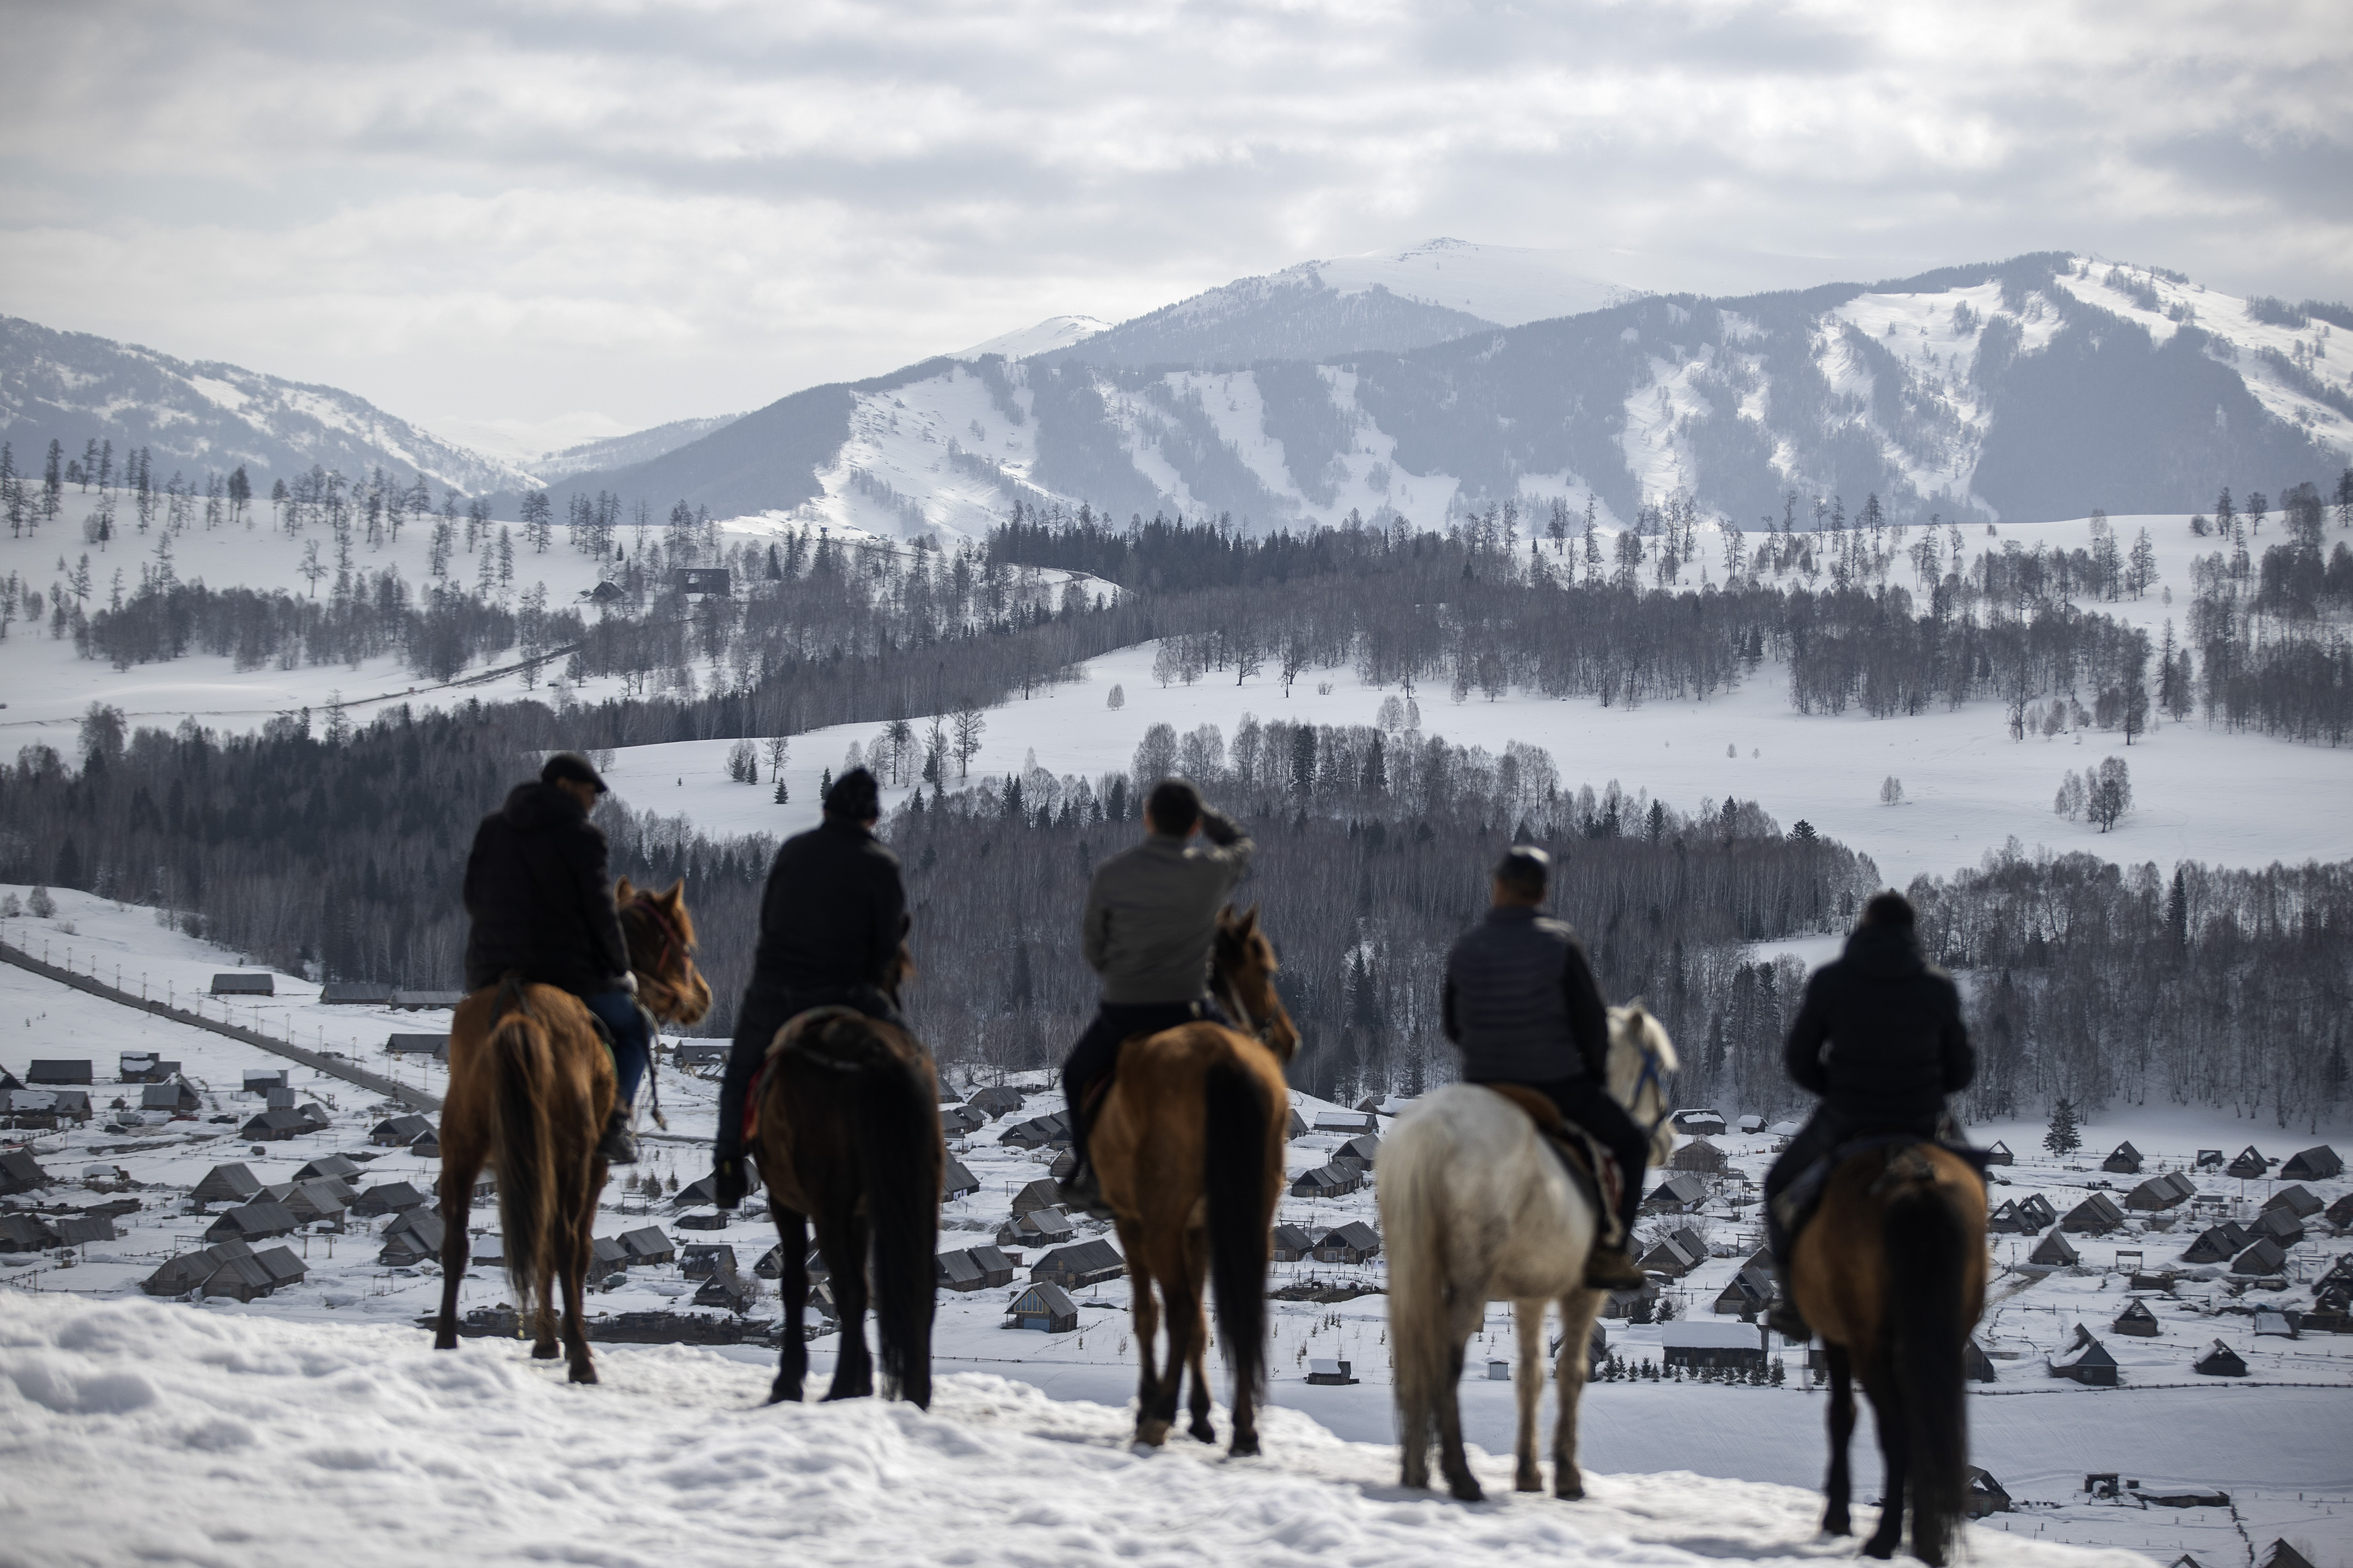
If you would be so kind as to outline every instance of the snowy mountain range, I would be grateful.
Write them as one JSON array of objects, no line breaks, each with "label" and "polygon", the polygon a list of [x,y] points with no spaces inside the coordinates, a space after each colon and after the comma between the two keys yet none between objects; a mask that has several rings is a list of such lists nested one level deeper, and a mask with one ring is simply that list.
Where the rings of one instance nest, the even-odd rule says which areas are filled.
[{"label": "snowy mountain range", "polygon": [[[1018,498],[1129,512],[1224,513],[1261,530],[1398,513],[1428,524],[1463,506],[1593,502],[1602,521],[1627,521],[1678,490],[1738,527],[1875,495],[1894,517],[2029,521],[2111,511],[2183,511],[2211,503],[2218,489],[2330,484],[2353,450],[2353,384],[2328,350],[2353,311],[2227,296],[2175,273],[2050,252],[1892,280],[1729,298],[1639,295],[1571,273],[1542,254],[1434,243],[1397,256],[1315,264],[1232,284],[1031,357],[942,358],[866,382],[803,391],[650,463],[575,477],[558,490],[614,490],[665,508],[679,498],[724,514],[804,509],[817,519],[896,532],[977,532]],[[1508,325],[1441,302],[1446,297],[1524,321]],[[1607,300],[1567,315],[1535,312]]]}]

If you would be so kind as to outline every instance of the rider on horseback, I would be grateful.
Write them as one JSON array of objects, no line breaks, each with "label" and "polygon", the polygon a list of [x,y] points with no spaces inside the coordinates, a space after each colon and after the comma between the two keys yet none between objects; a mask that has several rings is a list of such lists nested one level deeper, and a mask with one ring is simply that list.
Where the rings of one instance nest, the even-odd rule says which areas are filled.
[{"label": "rider on horseback", "polygon": [[1785,1050],[1785,1066],[1793,1081],[1824,1098],[1810,1121],[1776,1161],[1764,1181],[1767,1229],[1780,1288],[1767,1321],[1774,1330],[1796,1340],[1812,1337],[1790,1293],[1788,1265],[1792,1237],[1776,1200],[1805,1173],[1851,1140],[1873,1134],[1895,1134],[1928,1141],[1937,1138],[1947,1095],[1968,1087],[1976,1060],[1964,1026],[1957,986],[1947,973],[1927,963],[1917,942],[1913,906],[1892,889],[1873,897],[1840,958],[1812,975]]},{"label": "rider on horseback", "polygon": [[1649,1140],[1607,1089],[1608,1021],[1606,1008],[1581,942],[1568,924],[1536,913],[1546,895],[1550,858],[1532,845],[1512,847],[1493,871],[1490,915],[1458,942],[1449,958],[1443,994],[1443,1030],[1464,1053],[1464,1080],[1479,1084],[1514,1083],[1550,1098],[1564,1118],[1609,1148],[1620,1165],[1619,1218],[1622,1236],[1615,1245],[1595,1245],[1585,1275],[1588,1289],[1639,1289],[1645,1281],[1626,1251],[1641,1194]]},{"label": "rider on horseback", "polygon": [[565,751],[548,759],[538,781],[521,784],[478,827],[464,877],[462,900],[472,923],[465,954],[466,984],[470,992],[496,984],[509,973],[575,994],[602,1024],[611,1037],[617,1079],[617,1103],[596,1152],[609,1163],[632,1163],[637,1156],[628,1117],[649,1058],[651,1028],[635,1000],[637,988],[607,869],[607,840],[588,816],[607,786],[586,757]]},{"label": "rider on horseback", "polygon": [[[1205,805],[1192,783],[1171,777],[1155,786],[1144,805],[1145,842],[1105,860],[1093,874],[1082,920],[1082,954],[1103,982],[1098,1013],[1062,1066],[1062,1082],[1069,1109],[1074,1166],[1060,1190],[1064,1203],[1104,1218],[1111,1217],[1087,1155],[1087,1141],[1098,1103],[1093,1091],[1113,1075],[1123,1041],[1200,1019],[1225,1025],[1226,1016],[1207,992],[1219,910],[1248,867],[1255,845],[1234,820]],[[1187,847],[1197,826],[1209,846]]]},{"label": "rider on horseback", "polygon": [[744,1161],[743,1117],[749,1088],[780,1027],[798,1014],[823,1005],[843,1005],[894,1025],[902,1024],[895,993],[897,963],[908,923],[897,857],[872,836],[881,814],[878,785],[871,773],[860,766],[835,780],[824,799],[821,826],[787,839],[777,853],[765,888],[754,970],[742,1004],[723,1084],[713,1152],[715,1202],[732,1209],[748,1191],[750,1176]]}]

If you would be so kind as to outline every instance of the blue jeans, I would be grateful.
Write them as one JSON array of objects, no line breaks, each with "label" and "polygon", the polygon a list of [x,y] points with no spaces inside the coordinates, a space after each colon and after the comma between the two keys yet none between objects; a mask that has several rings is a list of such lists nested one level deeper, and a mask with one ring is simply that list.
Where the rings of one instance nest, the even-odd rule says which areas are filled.
[{"label": "blue jeans", "polygon": [[613,1037],[618,1107],[627,1112],[633,1105],[649,1060],[651,1042],[646,1019],[631,992],[615,990],[581,996],[582,1002],[604,1023]]}]

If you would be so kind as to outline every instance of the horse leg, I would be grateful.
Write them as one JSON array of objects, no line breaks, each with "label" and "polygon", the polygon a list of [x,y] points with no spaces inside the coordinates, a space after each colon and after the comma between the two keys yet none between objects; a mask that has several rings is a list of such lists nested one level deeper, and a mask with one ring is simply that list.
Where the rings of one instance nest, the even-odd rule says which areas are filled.
[{"label": "horse leg", "polygon": [[591,1385],[598,1382],[585,1328],[585,1279],[593,1251],[593,1228],[597,1195],[603,1184],[603,1161],[595,1161],[583,1172],[584,1179],[576,1188],[560,1194],[569,1221],[559,1259],[564,1310],[562,1334],[569,1363],[569,1382]]},{"label": "horse leg", "polygon": [[1580,1400],[1589,1373],[1588,1348],[1594,1322],[1605,1299],[1600,1291],[1580,1289],[1562,1298],[1563,1337],[1556,1371],[1557,1417],[1554,1447],[1556,1497],[1574,1500],[1586,1495],[1577,1458]]},{"label": "horse leg", "polygon": [[1147,1404],[1139,1415],[1138,1439],[1157,1447],[1175,1424],[1184,1368],[1191,1357],[1201,1318],[1199,1298],[1188,1286],[1188,1271],[1179,1247],[1159,1247],[1155,1272],[1161,1281],[1167,1342],[1163,1375],[1155,1381]]},{"label": "horse leg", "polygon": [[1541,1491],[1543,1483],[1535,1454],[1535,1429],[1544,1378],[1543,1339],[1546,1304],[1540,1299],[1514,1301],[1513,1308],[1518,1343],[1514,1382],[1516,1409],[1514,1490],[1529,1492]]},{"label": "horse leg", "polygon": [[867,1269],[870,1238],[866,1224],[847,1201],[841,1201],[833,1215],[818,1221],[818,1239],[827,1263],[839,1320],[839,1347],[836,1373],[825,1398],[829,1401],[873,1394],[872,1363],[866,1339],[865,1321],[869,1301]]},{"label": "horse leg", "polygon": [[1823,1532],[1836,1537],[1851,1534],[1850,1500],[1851,1485],[1850,1449],[1855,1419],[1851,1364],[1845,1346],[1826,1342],[1823,1350],[1831,1381],[1828,1417],[1831,1457],[1825,1489],[1827,1504],[1822,1524]]},{"label": "horse leg", "polygon": [[1137,1439],[1144,1442],[1144,1425],[1154,1402],[1157,1385],[1156,1347],[1159,1326],[1159,1312],[1153,1277],[1145,1262],[1147,1255],[1140,1239],[1124,1219],[1117,1226],[1123,1251],[1132,1260],[1130,1271],[1133,1322],[1140,1360],[1140,1371],[1137,1401],[1138,1423]]},{"label": "horse leg", "polygon": [[[1448,1481],[1451,1494],[1461,1501],[1482,1501],[1484,1492],[1468,1467],[1462,1439],[1459,1404],[1459,1384],[1463,1366],[1469,1330],[1450,1333],[1444,1384],[1437,1393],[1435,1404],[1440,1451],[1440,1468]],[[1483,1296],[1478,1304],[1483,1310]]]},{"label": "horse leg", "polygon": [[1893,1555],[1903,1536],[1905,1523],[1909,1440],[1908,1417],[1902,1391],[1890,1363],[1883,1355],[1866,1366],[1862,1384],[1874,1408],[1874,1422],[1885,1470],[1884,1493],[1878,1526],[1862,1547],[1862,1554],[1885,1560]]},{"label": "horse leg", "polygon": [[807,1216],[771,1198],[770,1212],[780,1237],[779,1253],[781,1263],[779,1289],[785,1311],[778,1370],[767,1403],[802,1400],[807,1357],[803,1327],[808,1287],[806,1260],[808,1245]]},{"label": "horse leg", "polygon": [[[1188,1233],[1186,1259],[1196,1306],[1196,1327],[1191,1342],[1188,1363],[1191,1384],[1188,1434],[1200,1442],[1213,1444],[1217,1438],[1209,1418],[1214,1400],[1206,1373],[1206,1351],[1211,1338],[1207,1317],[1207,1280],[1208,1262],[1205,1234],[1198,1231]],[[1247,1432],[1246,1394],[1238,1388],[1234,1406],[1236,1416],[1236,1452],[1256,1452],[1254,1440],[1246,1449],[1242,1445]]]},{"label": "horse leg", "polygon": [[470,1148],[454,1151],[445,1158],[440,1205],[445,1229],[442,1260],[443,1282],[441,1308],[434,1343],[437,1350],[455,1349],[458,1342],[459,1286],[469,1262],[469,1231],[472,1186],[481,1162]]}]

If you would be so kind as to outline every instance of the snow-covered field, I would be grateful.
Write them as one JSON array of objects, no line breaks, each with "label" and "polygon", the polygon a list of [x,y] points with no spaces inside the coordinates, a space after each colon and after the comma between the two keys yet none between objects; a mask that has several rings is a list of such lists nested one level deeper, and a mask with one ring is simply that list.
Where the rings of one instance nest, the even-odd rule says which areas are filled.
[{"label": "snow-covered field", "polygon": [[[216,1163],[240,1162],[265,1185],[330,1152],[365,1157],[355,1186],[434,1181],[431,1161],[365,1142],[390,1104],[297,1068],[294,1087],[329,1110],[324,1131],[260,1145],[235,1136],[259,1101],[238,1094],[244,1068],[288,1065],[263,1051],[0,966],[0,1066],[22,1075],[33,1057],[94,1058],[98,1117],[65,1131],[18,1133],[58,1185],[33,1196],[45,1211],[87,1208],[112,1195],[84,1185],[89,1166],[119,1167],[139,1204],[111,1243],[0,1257],[0,1284],[11,1287],[0,1442],[13,1445],[0,1504],[46,1489],[42,1466],[99,1465],[142,1445],[157,1500],[230,1476],[252,1482],[238,1525],[269,1562],[323,1531],[398,1515],[454,1540],[480,1532],[484,1558],[568,1527],[537,1498],[572,1499],[617,1562],[635,1561],[670,1508],[701,1510],[686,1531],[753,1532],[832,1505],[869,1521],[826,1536],[887,1551],[886,1513],[934,1531],[923,1501],[887,1510],[858,1487],[943,1487],[987,1522],[1021,1477],[1033,1510],[966,1543],[976,1563],[1055,1539],[1077,1555],[1113,1555],[1206,1495],[1219,1522],[1185,1538],[1202,1557],[1261,1561],[1335,1549],[1377,1561],[1426,1560],[1440,1531],[1456,1552],[1758,1556],[1811,1555],[1810,1489],[1821,1470],[1823,1401],[1787,1345],[1783,1387],[1639,1380],[1598,1384],[1588,1395],[1584,1442],[1597,1502],[1573,1509],[1530,1498],[1472,1510],[1396,1496],[1383,1296],[1274,1303],[1270,1458],[1236,1467],[1186,1451],[1138,1461],[1120,1445],[1135,1368],[1124,1280],[1080,1291],[1081,1328],[1054,1337],[1004,1329],[1005,1289],[942,1295],[934,1356],[948,1378],[936,1411],[757,1412],[771,1351],[598,1346],[608,1382],[589,1394],[552,1385],[512,1342],[470,1341],[458,1357],[429,1358],[415,1322],[438,1304],[437,1269],[382,1263],[382,1218],[286,1237],[307,1276],[260,1301],[144,1305],[137,1282],[203,1240],[186,1194]],[[2038,1278],[2010,1269],[2023,1243],[1997,1242],[2001,1276],[1981,1334],[2000,1377],[1971,1401],[1974,1454],[2028,1509],[1992,1519],[1977,1538],[1981,1562],[2040,1562],[2022,1542],[2065,1541],[2232,1565],[2284,1534],[2320,1568],[2353,1564],[2353,1461],[2340,1436],[2353,1400],[2353,1337],[2256,1335],[2253,1307],[2309,1305],[2309,1280],[2353,1246],[2320,1226],[2293,1249],[2285,1291],[2235,1295],[2212,1277],[2147,1296],[2164,1331],[2149,1340],[2108,1331],[2127,1294],[2119,1250],[2165,1268],[2207,1218],[2077,1240],[2082,1267]],[[2179,1108],[2118,1108],[2085,1131],[2085,1151],[2063,1162],[2042,1153],[2039,1123],[1980,1127],[2018,1152],[1996,1200],[2041,1190],[2063,1214],[2105,1182],[2098,1158],[2129,1137],[2155,1173],[2211,1146],[2284,1156],[2347,1130],[2303,1133]],[[149,911],[63,892],[55,920],[7,921],[5,940],[112,982],[185,993],[237,958],[155,926]],[[1754,1195],[1772,1140],[1720,1138],[1735,1169],[1699,1214],[1645,1222],[1699,1230],[1712,1257],[1670,1290],[1680,1316],[1704,1318],[1758,1239]],[[1061,1108],[1034,1074],[1024,1107],[955,1143],[980,1190],[944,1206],[943,1249],[988,1243],[1050,1158],[997,1142],[1010,1123]],[[446,1016],[327,1009],[306,983],[281,975],[259,1026],[384,1067],[384,1035],[446,1029]],[[127,1049],[178,1059],[205,1102],[196,1121],[107,1132],[115,1054]],[[674,1243],[726,1243],[747,1271],[775,1241],[755,1205],[711,1232],[683,1229],[674,1203],[608,1188],[599,1236],[659,1225]],[[716,1085],[671,1067],[663,1075],[670,1132],[652,1139],[647,1166],[672,1185],[702,1175]],[[1482,1379],[1486,1358],[1514,1353],[1504,1309],[1495,1307],[1461,1392],[1469,1433],[1492,1454],[1510,1449],[1511,1386]],[[142,1550],[153,1518],[89,1510],[23,1562],[124,1561]],[[2222,1487],[2235,1510],[2127,1508],[2083,1497],[2082,1475],[2109,1468],[2159,1485]],[[590,1298],[596,1314],[684,1308],[695,1287],[672,1265],[638,1265]],[[2123,1364],[2122,1388],[2084,1389],[2044,1370],[2084,1324]],[[1285,1198],[1279,1219],[1316,1230],[1375,1215],[1370,1189],[1329,1201]],[[1381,1285],[1378,1264],[1277,1264],[1274,1284]],[[2197,1178],[2212,1212],[2248,1217],[2281,1182]],[[1611,1322],[1610,1349],[1630,1365],[1660,1362],[1662,1327]],[[2246,1358],[2251,1376],[2230,1383],[2192,1376],[2186,1363],[2217,1338]],[[1068,1465],[1123,1500],[1098,1509],[1039,1479]],[[468,1310],[508,1299],[499,1270],[477,1267],[460,1290]],[[1324,1163],[1342,1135],[1310,1131],[1292,1143],[1291,1173]],[[1358,1384],[1306,1384],[1310,1358],[1350,1359]],[[1865,1426],[1857,1486],[1870,1499],[1879,1471]],[[831,1371],[830,1335],[815,1342],[813,1387]],[[403,1079],[438,1093],[438,1069],[407,1064]],[[2343,1180],[2306,1184],[2326,1203],[2353,1189]],[[1333,1108],[1296,1096],[1306,1120]],[[769,1285],[753,1317],[778,1311]]]}]

